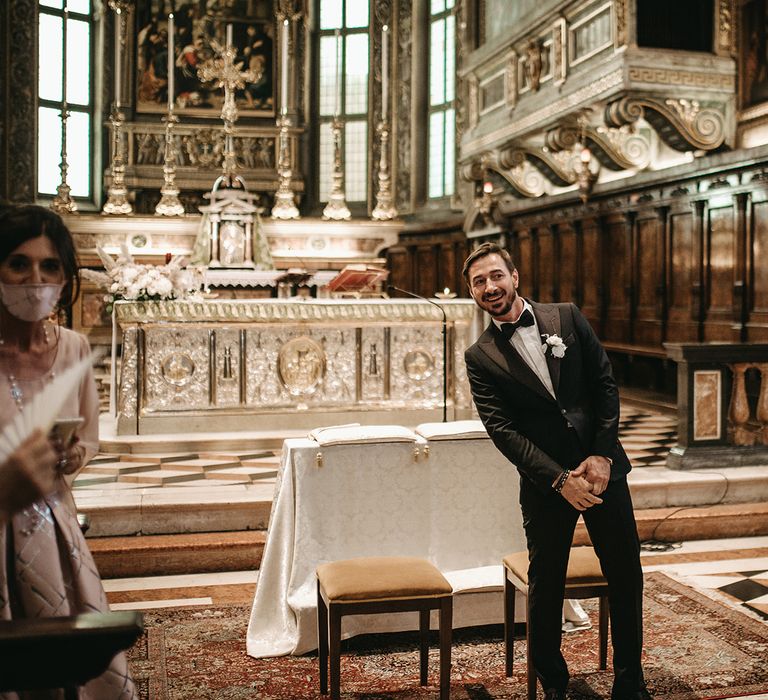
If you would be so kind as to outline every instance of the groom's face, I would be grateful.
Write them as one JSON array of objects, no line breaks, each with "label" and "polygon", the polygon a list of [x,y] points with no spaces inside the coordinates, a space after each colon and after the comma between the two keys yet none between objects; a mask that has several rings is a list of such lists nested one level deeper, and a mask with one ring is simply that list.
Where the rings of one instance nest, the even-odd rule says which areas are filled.
[{"label": "groom's face", "polygon": [[501,319],[510,313],[517,298],[518,276],[517,269],[510,272],[500,255],[493,253],[476,260],[471,266],[468,272],[470,294],[477,304],[495,318]]}]

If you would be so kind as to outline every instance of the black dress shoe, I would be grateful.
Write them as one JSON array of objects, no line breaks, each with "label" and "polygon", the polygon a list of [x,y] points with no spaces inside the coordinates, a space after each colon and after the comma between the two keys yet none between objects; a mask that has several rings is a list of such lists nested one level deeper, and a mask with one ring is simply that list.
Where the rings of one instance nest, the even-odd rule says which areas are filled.
[{"label": "black dress shoe", "polygon": [[623,694],[616,697],[612,697],[612,700],[653,700],[653,698],[645,687],[641,689],[631,693]]},{"label": "black dress shoe", "polygon": [[546,689],[544,693],[544,700],[566,700],[566,690],[550,689]]}]

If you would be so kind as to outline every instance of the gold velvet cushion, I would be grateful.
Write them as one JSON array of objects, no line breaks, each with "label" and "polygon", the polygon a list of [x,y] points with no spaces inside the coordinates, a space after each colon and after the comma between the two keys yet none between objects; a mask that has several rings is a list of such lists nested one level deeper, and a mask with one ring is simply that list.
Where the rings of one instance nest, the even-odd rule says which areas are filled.
[{"label": "gold velvet cushion", "polygon": [[[600,583],[605,583],[598,559],[592,547],[575,547],[571,549],[566,577],[566,585],[584,585]],[[527,585],[528,581],[528,552],[518,552],[507,556],[503,560],[504,566]]]},{"label": "gold velvet cushion", "polygon": [[317,567],[317,577],[321,587],[330,602],[355,602],[444,596],[452,594],[452,587],[437,568],[424,559],[411,557],[366,557],[330,562]]}]

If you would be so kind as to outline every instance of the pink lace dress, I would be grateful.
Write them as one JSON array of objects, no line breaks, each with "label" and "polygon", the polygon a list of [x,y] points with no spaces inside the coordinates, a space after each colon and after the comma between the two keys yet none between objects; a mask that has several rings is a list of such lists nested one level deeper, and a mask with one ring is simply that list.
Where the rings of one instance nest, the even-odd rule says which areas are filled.
[{"label": "pink lace dress", "polygon": [[[43,499],[16,513],[6,522],[0,519],[0,619],[8,620],[26,618],[66,616],[88,612],[105,612],[109,610],[101,580],[83,535],[78,526],[68,485],[62,479],[57,489]],[[84,464],[98,451],[98,398],[92,373],[88,372],[77,390],[68,399],[60,414],[63,418],[81,416],[86,420],[77,433],[86,451]],[[119,653],[105,673],[85,685],[80,692],[81,700],[132,700],[136,694],[124,654]],[[63,327],[60,331],[58,352],[51,371],[57,374],[91,352],[87,339]],[[9,379],[4,368],[0,368],[0,426],[12,419],[18,408],[11,395]],[[25,395],[34,395],[51,376],[34,381],[16,380]],[[40,698],[58,697],[55,691],[49,694],[35,692],[29,697]],[[0,694],[2,700],[16,700],[16,693]]]}]

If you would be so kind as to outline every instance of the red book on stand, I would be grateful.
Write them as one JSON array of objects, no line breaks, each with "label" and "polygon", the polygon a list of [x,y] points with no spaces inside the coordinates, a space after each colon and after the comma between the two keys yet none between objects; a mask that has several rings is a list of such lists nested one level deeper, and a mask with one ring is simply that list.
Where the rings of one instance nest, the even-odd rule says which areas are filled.
[{"label": "red book on stand", "polygon": [[378,291],[377,287],[387,279],[389,271],[383,268],[362,264],[351,264],[346,266],[328,283],[327,287],[331,292],[344,293],[368,293]]}]

